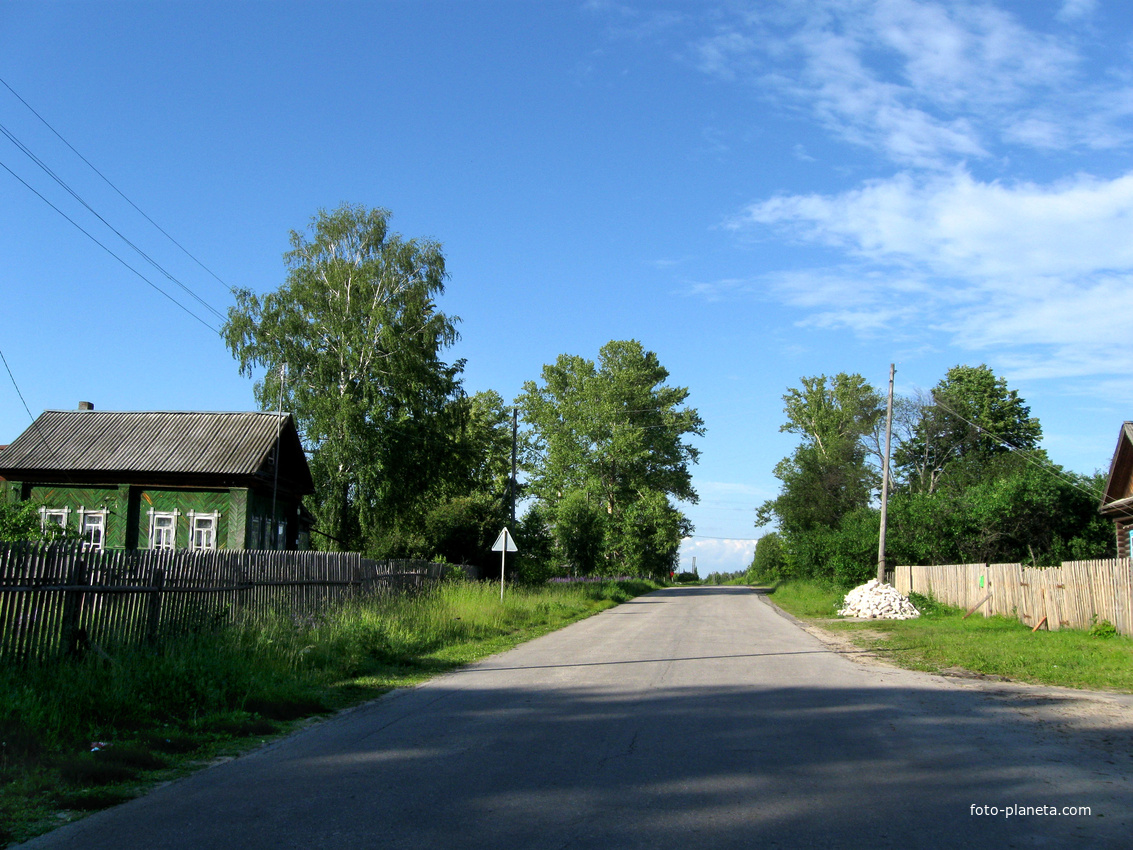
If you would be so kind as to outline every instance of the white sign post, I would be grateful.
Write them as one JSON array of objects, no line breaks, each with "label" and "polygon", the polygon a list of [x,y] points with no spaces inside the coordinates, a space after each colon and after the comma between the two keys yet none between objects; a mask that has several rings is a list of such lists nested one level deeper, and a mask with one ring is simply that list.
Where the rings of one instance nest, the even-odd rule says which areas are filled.
[{"label": "white sign post", "polygon": [[492,547],[492,551],[499,551],[501,554],[501,568],[500,597],[502,603],[504,596],[504,585],[506,554],[508,552],[519,552],[507,528],[505,527],[500,533]]}]

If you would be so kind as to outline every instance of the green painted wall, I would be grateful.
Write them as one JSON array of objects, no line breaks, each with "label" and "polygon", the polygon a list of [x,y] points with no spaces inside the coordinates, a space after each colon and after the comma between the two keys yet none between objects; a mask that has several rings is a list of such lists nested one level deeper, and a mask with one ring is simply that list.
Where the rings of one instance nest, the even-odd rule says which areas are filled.
[{"label": "green painted wall", "polygon": [[229,491],[229,515],[227,523],[227,541],[226,548],[236,550],[242,550],[248,547],[249,530],[248,525],[248,507],[250,492],[247,488],[235,488]]},{"label": "green painted wall", "polygon": [[[215,535],[217,548],[237,550],[262,546],[264,522],[271,513],[272,501],[271,494],[257,493],[247,488],[203,489],[156,488],[123,484],[118,486],[36,485],[23,482],[7,482],[7,499],[29,501],[38,506],[70,509],[68,529],[79,532],[79,509],[107,511],[104,538],[104,549],[147,549],[151,547],[150,530],[151,512],[176,512],[175,548],[188,548],[191,534],[191,513],[218,514]],[[280,496],[276,500],[275,518],[287,521],[287,546],[294,549],[298,540],[297,501]]]},{"label": "green painted wall", "polygon": [[121,510],[118,497],[119,492],[117,487],[90,487],[74,485],[48,485],[38,486],[23,484],[24,501],[30,501],[38,507],[59,508],[69,508],[68,529],[77,533],[80,529],[79,522],[79,511],[107,511],[104,532],[104,548],[122,548],[121,545],[115,546],[115,542],[125,539],[128,525],[128,514]]},{"label": "green painted wall", "polygon": [[175,549],[188,548],[190,536],[190,513],[208,513],[219,512],[216,534],[217,548],[222,549],[228,548],[229,490],[203,491],[172,489],[139,488],[137,496],[138,518],[135,526],[137,537],[135,545],[129,548],[150,548],[151,542],[149,533],[151,512],[178,512],[176,524]]}]

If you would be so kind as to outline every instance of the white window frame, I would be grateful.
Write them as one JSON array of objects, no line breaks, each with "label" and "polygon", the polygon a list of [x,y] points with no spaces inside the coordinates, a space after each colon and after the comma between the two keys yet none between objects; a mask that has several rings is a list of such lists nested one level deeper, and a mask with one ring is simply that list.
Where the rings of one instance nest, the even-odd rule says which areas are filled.
[{"label": "white window frame", "polygon": [[[189,519],[189,551],[215,551],[217,547],[218,528],[220,515],[219,511],[209,512],[198,512],[190,511],[188,515]],[[198,544],[198,532],[206,533],[206,539]],[[207,527],[204,523],[208,523]]]},{"label": "white window frame", "polygon": [[[80,536],[83,541],[84,548],[96,550],[103,550],[105,543],[106,521],[107,512],[105,509],[99,510],[87,510],[80,507],[78,522]],[[98,520],[89,530],[97,530],[97,539],[87,539],[88,525],[88,519]]]},{"label": "white window frame", "polygon": [[[149,549],[154,550],[166,550],[173,551],[176,547],[177,520],[180,515],[179,510],[167,511],[158,511],[151,509],[148,511],[149,517]],[[158,519],[171,519],[172,523],[168,530],[172,533],[168,545],[157,546],[156,532]]]},{"label": "white window frame", "polygon": [[273,549],[278,550],[283,550],[286,548],[287,532],[287,520],[284,518],[279,520],[274,526],[276,534],[273,544]]},{"label": "white window frame", "polygon": [[61,527],[65,531],[68,527],[69,522],[70,508],[51,508],[44,506],[39,508],[41,520],[41,532],[46,533],[49,521]]}]

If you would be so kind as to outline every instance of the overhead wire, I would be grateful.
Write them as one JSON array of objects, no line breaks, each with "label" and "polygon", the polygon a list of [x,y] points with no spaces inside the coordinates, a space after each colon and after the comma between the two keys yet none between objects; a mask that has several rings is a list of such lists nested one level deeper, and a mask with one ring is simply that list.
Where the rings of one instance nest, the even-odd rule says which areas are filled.
[{"label": "overhead wire", "polygon": [[3,353],[2,349],[0,349],[0,361],[2,361],[12,383],[23,406],[29,417],[34,420],[29,407],[22,393],[7,361]]},{"label": "overhead wire", "polygon": [[97,175],[121,197],[171,242],[231,293],[237,291],[187,249],[126,195],[66,139],[5,80],[0,77],[0,82],[65,145],[89,167]]},{"label": "overhead wire", "polygon": [[[1,348],[0,350],[0,358],[8,374],[12,384],[24,408],[32,422],[40,441],[52,456],[59,458],[59,453],[49,441],[38,424],[39,420],[33,416],[15,377]],[[64,474],[68,481],[72,480],[68,472],[64,468]]]},{"label": "overhead wire", "polygon": [[[224,315],[167,270],[102,216],[64,180],[4,125],[0,123],[0,132],[69,194],[132,249],[169,280],[218,318],[224,320]],[[0,82],[42,123],[69,149],[124,200],[177,247],[231,293],[235,290],[182,245],[125,194],[81,153],[5,80],[0,77]],[[97,245],[147,284],[212,331],[219,334],[219,330],[187,307],[127,262],[2,162],[0,166]],[[638,429],[667,429],[675,426],[670,424],[645,425],[623,422],[611,422],[612,426],[628,426]],[[626,414],[655,412],[654,408],[623,410],[617,413]],[[19,394],[18,386],[8,368],[9,375]],[[30,410],[24,401],[25,410],[34,421]]]},{"label": "overhead wire", "polygon": [[213,332],[219,335],[221,331],[210,324],[148,278],[85,229],[37,190],[28,183],[0,160],[0,166],[31,191],[97,245],[109,254],[148,285]]},{"label": "overhead wire", "polygon": [[1030,455],[1027,450],[1013,445],[989,430],[963,416],[942,402],[934,394],[934,403],[945,411],[990,437],[998,443],[1044,472],[1083,492],[1096,498],[1104,498],[1104,493],[1093,488],[1084,486],[1079,482],[1063,474],[1054,463],[1045,463]]},{"label": "overhead wire", "polygon": [[[224,320],[224,315],[166,269],[111,224],[12,132],[0,123],[0,132],[61,187],[124,242],[167,278],[219,319]],[[220,330],[187,307],[123,259],[4,163],[0,161],[0,166],[56,212],[145,283],[214,333],[220,335]],[[230,291],[235,291],[178,242],[132,201],[84,156],[76,149],[5,80],[0,77],[0,82],[59,139],[120,196],[167,238]],[[38,420],[32,413],[6,358],[0,350],[0,357],[24,409],[43,444],[52,455],[58,454],[38,425]]]},{"label": "overhead wire", "polygon": [[[0,133],[10,140],[15,146],[69,194],[124,242],[170,281],[178,286],[187,294],[212,313],[219,319],[224,320],[224,315],[185,284],[175,277],[148,254],[110,223],[41,159],[11,132],[7,127],[0,123]],[[42,198],[45,196],[35,193]],[[25,186],[30,186],[25,181]]]}]

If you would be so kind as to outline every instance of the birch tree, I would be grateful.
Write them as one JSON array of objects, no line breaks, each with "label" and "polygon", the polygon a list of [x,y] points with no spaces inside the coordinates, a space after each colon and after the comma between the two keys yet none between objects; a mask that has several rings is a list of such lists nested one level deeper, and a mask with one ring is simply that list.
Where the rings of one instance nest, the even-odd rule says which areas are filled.
[{"label": "birch tree", "polygon": [[291,250],[284,254],[288,278],[278,290],[262,295],[239,289],[222,333],[244,376],[259,375],[254,394],[262,410],[281,406],[295,414],[310,461],[317,491],[310,506],[330,548],[360,549],[417,504],[446,462],[445,439],[463,362],[444,363],[441,353],[457,339],[454,320],[437,309],[435,299],[443,293],[447,275],[441,245],[431,240],[405,239],[389,229],[389,211],[345,204],[332,211],[319,210],[305,232],[290,232]]}]

